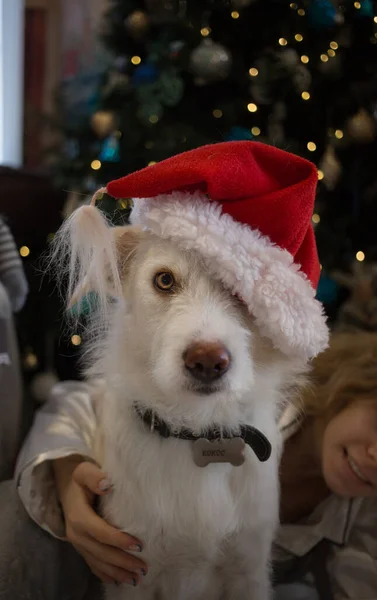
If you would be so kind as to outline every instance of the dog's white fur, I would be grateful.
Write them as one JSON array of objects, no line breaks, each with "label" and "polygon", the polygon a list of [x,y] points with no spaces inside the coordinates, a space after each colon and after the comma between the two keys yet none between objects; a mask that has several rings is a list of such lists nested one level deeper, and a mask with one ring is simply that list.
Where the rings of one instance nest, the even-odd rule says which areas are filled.
[{"label": "dog's white fur", "polygon": [[[135,589],[125,584],[119,587],[107,586],[107,600],[267,600],[271,597],[269,566],[271,546],[278,520],[279,487],[278,482],[278,465],[282,443],[277,424],[279,412],[288,395],[287,389],[305,372],[305,359],[289,359],[260,335],[248,310],[217,281],[210,277],[203,261],[194,251],[183,252],[173,243],[130,227],[113,230],[117,241],[114,246],[121,289],[114,307],[106,316],[103,310],[98,313],[98,320],[108,319],[105,335],[94,341],[89,374],[104,377],[108,383],[107,397],[103,407],[103,468],[110,476],[115,488],[103,503],[103,514],[110,523],[142,540],[144,545],[143,557],[149,566],[149,573]],[[261,464],[247,445],[245,463],[238,468],[227,464],[211,464],[204,468],[194,465],[191,442],[178,439],[164,439],[148,430],[133,410],[134,403],[152,410],[177,430],[183,426],[197,433],[216,424],[234,430],[241,424],[249,424],[260,429],[272,443],[272,455],[267,462]],[[231,368],[221,380],[216,391],[209,395],[198,394],[184,368],[182,354],[191,343],[196,340],[221,342],[228,348],[232,357]],[[177,285],[173,294],[165,294],[155,289],[153,282],[155,274],[166,270],[173,273]],[[105,289],[107,283],[98,281],[98,270],[89,260],[85,267],[85,289]]]}]

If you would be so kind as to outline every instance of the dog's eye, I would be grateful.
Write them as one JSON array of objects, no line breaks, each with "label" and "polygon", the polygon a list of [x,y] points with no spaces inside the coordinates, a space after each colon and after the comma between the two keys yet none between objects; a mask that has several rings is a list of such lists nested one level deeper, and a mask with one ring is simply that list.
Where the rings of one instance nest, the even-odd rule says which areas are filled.
[{"label": "dog's eye", "polygon": [[156,288],[162,291],[166,292],[171,291],[175,283],[175,281],[173,275],[169,272],[161,272],[157,274],[156,275],[154,279],[154,284]]}]

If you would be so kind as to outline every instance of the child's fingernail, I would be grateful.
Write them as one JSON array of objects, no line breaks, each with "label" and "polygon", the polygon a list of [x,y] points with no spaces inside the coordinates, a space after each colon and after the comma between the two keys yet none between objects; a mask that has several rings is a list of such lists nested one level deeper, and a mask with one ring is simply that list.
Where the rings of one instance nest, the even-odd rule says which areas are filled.
[{"label": "child's fingernail", "polygon": [[137,584],[137,580],[134,578],[132,578],[132,584],[135,588]]},{"label": "child's fingernail", "polygon": [[146,569],[142,568],[141,567],[140,572],[144,577],[147,575],[147,573]]},{"label": "child's fingernail", "polygon": [[133,552],[142,552],[142,548],[141,545],[132,545],[128,547],[128,551],[129,550]]},{"label": "child's fingernail", "polygon": [[98,487],[101,491],[107,491],[113,486],[111,482],[108,478],[104,478],[99,482]]}]

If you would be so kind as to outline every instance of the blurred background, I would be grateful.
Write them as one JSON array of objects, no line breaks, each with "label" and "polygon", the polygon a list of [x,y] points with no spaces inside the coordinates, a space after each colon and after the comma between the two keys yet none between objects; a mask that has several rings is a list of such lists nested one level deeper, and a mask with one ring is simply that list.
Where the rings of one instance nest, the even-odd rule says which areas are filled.
[{"label": "blurred background", "polygon": [[[5,226],[0,239],[0,279],[12,302],[12,321],[17,337],[19,364],[17,374],[31,407],[44,400],[48,387],[57,379],[80,378],[78,360],[82,331],[65,335],[63,309],[51,280],[45,275],[41,259],[63,218],[88,200],[96,189],[112,179],[202,144],[227,140],[259,140],[311,159],[318,167],[318,193],[313,217],[322,268],[318,297],[324,303],[332,328],[377,330],[377,2],[367,0],[135,0],[0,0],[0,215]],[[104,197],[100,205],[114,222],[127,222],[131,199],[117,201]],[[4,341],[0,356],[5,369],[9,352]],[[13,238],[17,256],[9,262]]]}]

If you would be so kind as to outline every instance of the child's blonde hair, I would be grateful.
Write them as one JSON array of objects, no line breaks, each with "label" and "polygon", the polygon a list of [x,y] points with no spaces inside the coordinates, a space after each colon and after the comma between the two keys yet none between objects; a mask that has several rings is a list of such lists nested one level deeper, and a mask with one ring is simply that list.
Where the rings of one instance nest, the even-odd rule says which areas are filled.
[{"label": "child's blonde hair", "polygon": [[363,399],[369,399],[377,401],[377,333],[333,333],[329,348],[313,361],[312,381],[313,385],[303,393],[301,398],[304,414],[309,417],[322,417],[328,420],[355,401]]}]

